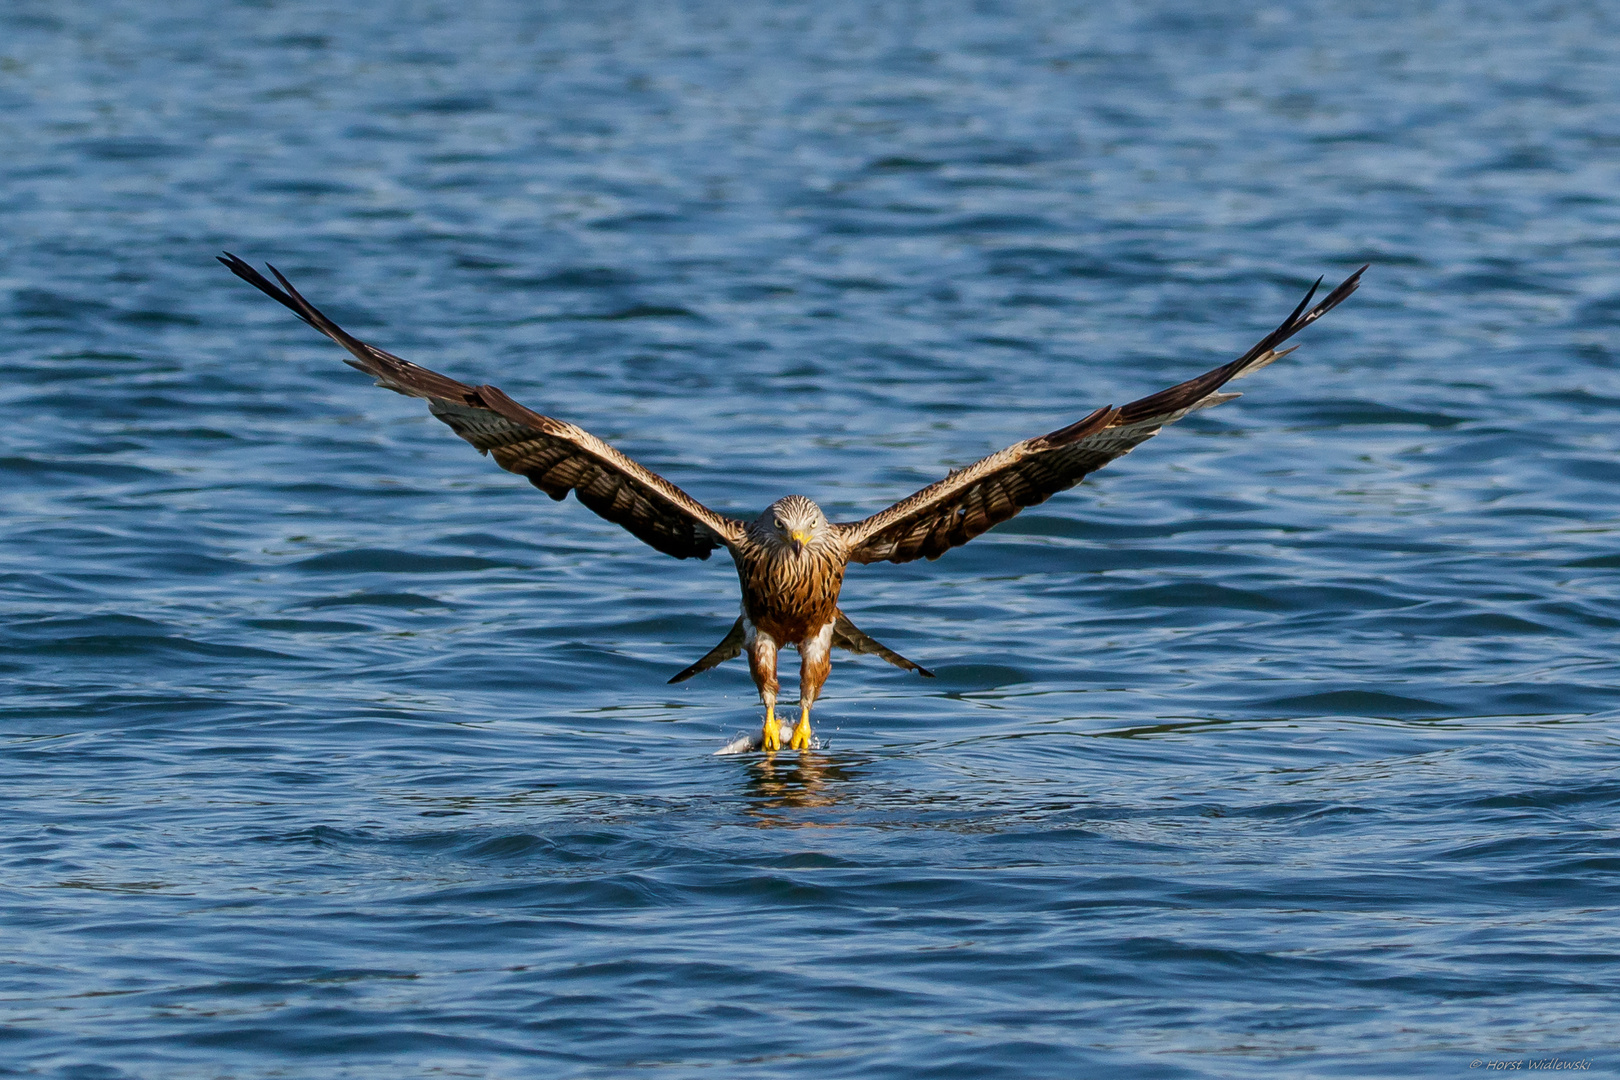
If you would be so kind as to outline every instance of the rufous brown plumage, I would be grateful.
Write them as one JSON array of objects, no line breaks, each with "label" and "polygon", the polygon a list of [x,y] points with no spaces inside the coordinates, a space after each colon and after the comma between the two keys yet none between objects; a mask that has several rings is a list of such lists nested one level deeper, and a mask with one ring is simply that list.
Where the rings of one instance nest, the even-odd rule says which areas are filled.
[{"label": "rufous brown plumage", "polygon": [[1277,347],[1356,291],[1364,266],[1312,307],[1319,281],[1284,322],[1239,358],[1192,379],[1118,408],[1105,407],[1048,434],[1020,442],[974,463],[861,521],[832,524],[808,497],[788,495],[749,522],[714,512],[670,482],[579,427],[529,410],[492,385],[471,386],[406,361],[349,335],[307,301],[273,266],[274,283],[233,254],[220,259],[231,271],[282,304],[350,353],[348,362],[390,390],[426,400],[432,413],[468,442],[559,501],[572,491],[585,506],[667,555],[704,559],[723,546],[736,564],[742,593],[742,613],[720,645],[669,681],[679,682],[745,652],[767,713],[760,741],[765,750],[780,749],[783,734],[775,718],[778,650],[792,645],[801,655],[800,719],[787,738],[794,749],[812,745],[808,714],[827,677],[833,647],[873,655],[928,677],[931,673],[868,637],[837,607],[846,564],[932,559],[1068,488],[1191,412],[1237,397],[1221,388],[1293,351]]}]

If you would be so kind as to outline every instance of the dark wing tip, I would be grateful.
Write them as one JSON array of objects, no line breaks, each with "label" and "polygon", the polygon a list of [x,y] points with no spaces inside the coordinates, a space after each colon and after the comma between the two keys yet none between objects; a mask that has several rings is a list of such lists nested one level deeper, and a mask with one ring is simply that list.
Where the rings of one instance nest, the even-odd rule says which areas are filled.
[{"label": "dark wing tip", "polygon": [[1322,314],[1331,309],[1359,288],[1360,280],[1363,274],[1370,268],[1371,263],[1364,264],[1332,290],[1319,306],[1319,311],[1312,314]]},{"label": "dark wing tip", "polygon": [[343,347],[356,359],[351,365],[375,377],[400,378],[401,369],[414,368],[398,358],[364,343],[350,335],[301,295],[288,279],[272,264],[265,264],[280,286],[271,282],[245,261],[227,252],[217,259],[238,276],[293,312],[305,323]]},{"label": "dark wing tip", "polygon": [[[229,252],[215,258],[234,274],[289,309],[308,325],[325,333],[315,320],[311,318],[289,294],[272,283],[256,270],[251,264]],[[273,267],[269,267],[284,284],[285,280]]]},{"label": "dark wing tip", "polygon": [[1370,263],[1362,266],[1336,286],[1329,294],[1313,307],[1309,305],[1326,277],[1319,277],[1296,308],[1280,327],[1248,353],[1244,359],[1252,359],[1278,344],[1333,309],[1357,289],[1362,275],[1370,267]]},{"label": "dark wing tip", "polygon": [[1123,406],[1120,411],[1120,422],[1130,424],[1191,405],[1217,390],[1272,352],[1271,360],[1285,352],[1277,348],[1284,342],[1337,306],[1359,288],[1359,281],[1368,263],[1349,276],[1314,306],[1310,306],[1324,278],[1319,278],[1285,320],[1240,357],[1191,380]]},{"label": "dark wing tip", "polygon": [[931,671],[918,665],[914,668],[921,677],[934,678],[937,676]]}]

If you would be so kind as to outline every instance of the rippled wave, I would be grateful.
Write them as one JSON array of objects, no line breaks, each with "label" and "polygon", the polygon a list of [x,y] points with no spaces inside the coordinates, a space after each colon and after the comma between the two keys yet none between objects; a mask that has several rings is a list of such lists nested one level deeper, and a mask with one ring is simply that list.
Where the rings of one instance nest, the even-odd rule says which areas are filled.
[{"label": "rippled wave", "polygon": [[[5,682],[3,1074],[73,1077],[1130,1076],[1463,1074],[1472,1062],[1560,1056],[1615,1070],[1617,813],[1616,242],[1615,18],[1600,5],[1060,5],[929,11],[856,5],[207,5],[103,3],[0,10],[1,256],[0,676]],[[843,604],[863,628],[939,673],[927,683],[866,658],[839,662],[817,713],[828,750],[794,759],[711,756],[760,713],[738,664],[667,687],[735,618],[732,568],[667,561],[570,501],[556,505],[475,455],[411,402],[367,387],[324,342],[212,263],[223,248],[277,264],[337,319],[385,347],[588,427],[720,509],[742,514],[798,490],[844,518],[863,515],[998,447],[1199,372],[1258,339],[1314,280],[1373,262],[1363,289],[1222,409],[1196,415],[1085,483],[936,563],[852,569]]]}]

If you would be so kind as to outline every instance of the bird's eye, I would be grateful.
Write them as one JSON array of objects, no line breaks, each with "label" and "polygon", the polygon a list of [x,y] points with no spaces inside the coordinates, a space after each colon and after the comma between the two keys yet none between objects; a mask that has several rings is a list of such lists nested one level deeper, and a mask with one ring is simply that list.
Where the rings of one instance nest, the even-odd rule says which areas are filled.
[{"label": "bird's eye", "polygon": [[775,520],[775,527],[779,530],[785,528],[783,521],[779,518]]}]

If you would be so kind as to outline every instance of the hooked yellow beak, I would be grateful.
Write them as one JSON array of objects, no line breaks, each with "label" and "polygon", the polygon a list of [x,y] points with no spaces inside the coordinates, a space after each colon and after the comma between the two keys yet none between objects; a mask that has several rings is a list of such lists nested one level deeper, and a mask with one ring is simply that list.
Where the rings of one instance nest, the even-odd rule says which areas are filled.
[{"label": "hooked yellow beak", "polygon": [[804,547],[810,541],[810,536],[807,532],[800,530],[793,530],[790,535],[795,554],[801,553]]}]

